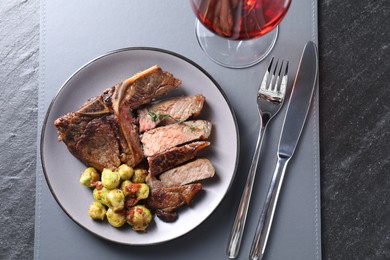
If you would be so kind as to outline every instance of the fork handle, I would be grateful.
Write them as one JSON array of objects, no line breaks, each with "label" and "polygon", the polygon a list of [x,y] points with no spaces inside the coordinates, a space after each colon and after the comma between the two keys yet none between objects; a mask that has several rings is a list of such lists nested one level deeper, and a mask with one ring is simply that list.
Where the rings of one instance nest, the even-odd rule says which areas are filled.
[{"label": "fork handle", "polygon": [[285,172],[289,159],[287,158],[278,157],[277,163],[275,168],[266,198],[256,231],[250,252],[250,259],[255,260],[261,260],[264,254],[272,223],[277,203]]},{"label": "fork handle", "polygon": [[249,172],[242,195],[230,236],[227,248],[227,254],[230,259],[235,259],[238,255],[239,251],[244,230],[251,196],[259,159],[260,155],[262,141],[266,127],[263,126],[261,121],[261,126],[256,144],[256,146]]}]

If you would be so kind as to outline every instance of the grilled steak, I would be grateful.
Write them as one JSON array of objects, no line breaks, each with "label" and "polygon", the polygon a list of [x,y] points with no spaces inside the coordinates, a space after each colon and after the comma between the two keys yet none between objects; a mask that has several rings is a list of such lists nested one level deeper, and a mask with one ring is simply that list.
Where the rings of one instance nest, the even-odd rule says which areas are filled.
[{"label": "grilled steak", "polygon": [[159,178],[163,184],[164,183],[171,185],[183,185],[195,182],[215,176],[215,170],[212,164],[208,159],[204,158],[200,158],[195,160],[178,167],[174,168],[159,175]]},{"label": "grilled steak", "polygon": [[151,187],[149,196],[146,200],[146,206],[150,209],[154,211],[159,218],[165,221],[173,221],[177,219],[177,215],[176,210],[179,208],[189,204],[197,193],[202,189],[202,184],[199,183],[186,185],[166,186],[157,180],[148,177],[148,185]]},{"label": "grilled steak", "polygon": [[138,110],[139,124],[140,132],[144,132],[154,128],[160,125],[166,125],[170,124],[184,121],[193,116],[199,115],[203,107],[206,98],[202,95],[197,95],[195,96],[186,96],[173,98],[156,103],[143,108]]},{"label": "grilled steak", "polygon": [[[147,180],[150,190],[149,197],[142,202],[164,221],[173,221],[178,218],[176,209],[190,204],[194,197],[202,188],[202,184],[196,182],[214,176],[215,172],[214,168],[210,161],[202,158],[193,160],[200,150],[211,144],[206,141],[210,134],[212,126],[210,122],[203,120],[186,121],[191,117],[199,115],[205,102],[205,97],[201,95],[173,98],[149,105],[155,99],[178,87],[182,83],[171,74],[163,71],[157,66],[153,66],[114,86],[103,91],[101,95],[90,99],[75,112],[71,112],[55,120],[54,124],[58,130],[58,140],[64,142],[71,153],[85,164],[101,171],[105,168],[116,170],[123,163],[133,167],[147,161],[142,159],[147,156],[149,166],[149,173]],[[126,198],[126,206],[133,206],[134,202],[133,198]],[[138,108],[138,121],[134,114]],[[159,174],[161,180],[155,179]]]},{"label": "grilled steak", "polygon": [[149,165],[149,171],[152,176],[155,176],[170,169],[194,158],[199,151],[204,148],[210,145],[210,142],[204,141],[197,141],[188,144],[172,148],[163,152],[147,158]]},{"label": "grilled steak", "polygon": [[118,167],[121,163],[125,163],[131,166],[135,166],[143,159],[143,155],[137,127],[134,123],[133,109],[149,102],[153,99],[158,97],[178,87],[181,81],[173,77],[173,75],[163,71],[157,65],[147,69],[105,91],[100,95],[87,101],[78,111],[69,113],[56,120],[54,123],[58,130],[58,137],[59,141],[64,141],[70,152],[88,166],[92,166],[100,170],[103,168],[113,168]]},{"label": "grilled steak", "polygon": [[173,147],[190,142],[196,140],[205,140],[209,137],[211,130],[212,126],[210,122],[203,120],[198,120],[194,121],[185,121],[187,122],[173,124],[156,128],[144,133],[141,139],[143,146],[145,156],[152,156],[162,152]]}]

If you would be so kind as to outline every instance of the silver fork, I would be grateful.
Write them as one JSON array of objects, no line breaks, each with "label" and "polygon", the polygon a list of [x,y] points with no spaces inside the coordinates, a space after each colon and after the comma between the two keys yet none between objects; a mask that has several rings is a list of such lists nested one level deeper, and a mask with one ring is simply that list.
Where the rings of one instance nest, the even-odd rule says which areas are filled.
[{"label": "silver fork", "polygon": [[229,258],[233,259],[237,257],[240,247],[244,229],[251,196],[259,159],[263,138],[268,124],[271,120],[279,111],[283,104],[285,97],[288,73],[288,61],[280,61],[272,58],[263,78],[257,96],[257,101],[260,120],[260,128],[255,150],[249,172],[238,209],[231,233],[227,249],[227,254]]}]

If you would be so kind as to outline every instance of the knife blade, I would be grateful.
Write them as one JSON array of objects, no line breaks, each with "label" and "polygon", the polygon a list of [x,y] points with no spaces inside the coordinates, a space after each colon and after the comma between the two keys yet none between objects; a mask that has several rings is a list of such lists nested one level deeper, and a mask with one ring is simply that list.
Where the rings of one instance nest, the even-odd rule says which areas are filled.
[{"label": "knife blade", "polygon": [[250,252],[250,259],[262,259],[264,254],[272,223],[279,195],[287,166],[295,151],[303,129],[311,104],[314,91],[318,78],[318,57],[317,48],[314,42],[308,41],[305,46],[299,64],[290,99],[288,103],[287,110],[284,120],[280,137],[277,153],[277,161],[276,165],[267,194],[261,215],[258,224]]},{"label": "knife blade", "polygon": [[296,148],[298,142],[310,107],[313,94],[318,75],[318,58],[316,46],[313,42],[308,42],[306,45],[302,55],[297,74],[294,83],[290,101],[289,101],[280,139],[279,143],[278,156],[292,157]]}]

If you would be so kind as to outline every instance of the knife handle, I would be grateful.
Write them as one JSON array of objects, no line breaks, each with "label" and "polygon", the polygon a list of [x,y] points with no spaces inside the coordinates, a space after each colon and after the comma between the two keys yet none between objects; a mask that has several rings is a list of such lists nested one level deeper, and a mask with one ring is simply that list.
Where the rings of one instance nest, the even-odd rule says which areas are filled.
[{"label": "knife handle", "polygon": [[266,198],[258,224],[250,252],[250,259],[257,260],[261,260],[264,254],[272,223],[278,199],[283,180],[285,173],[286,168],[289,158],[285,158],[278,156],[277,162],[272,178],[267,194]]}]

